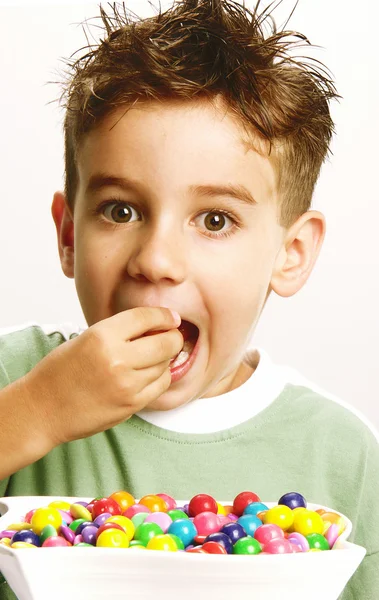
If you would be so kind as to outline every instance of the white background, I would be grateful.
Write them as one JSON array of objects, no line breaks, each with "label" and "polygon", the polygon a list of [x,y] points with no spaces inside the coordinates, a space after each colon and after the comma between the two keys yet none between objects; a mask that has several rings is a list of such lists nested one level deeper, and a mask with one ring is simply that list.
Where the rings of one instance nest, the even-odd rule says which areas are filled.
[{"label": "white background", "polygon": [[[375,0],[348,1],[344,0],[301,0],[288,27],[305,33],[313,44],[323,46],[314,55],[331,69],[343,101],[332,104],[331,111],[338,133],[332,144],[333,156],[323,167],[314,198],[314,208],[324,211],[328,226],[326,241],[314,272],[303,290],[290,300],[271,296],[256,333],[255,343],[267,349],[275,360],[298,368],[303,374],[359,409],[379,427],[378,391],[378,353],[379,323],[377,312],[379,302],[378,247],[379,199],[377,179],[379,167],[378,139],[379,71],[377,44],[374,40],[377,30]],[[75,322],[85,326],[73,281],[65,278],[60,269],[54,225],[49,211],[53,192],[63,187],[63,112],[56,103],[48,104],[60,95],[59,86],[46,83],[60,79],[58,71],[64,67],[62,60],[87,43],[79,22],[99,14],[98,5],[93,3],[21,2],[0,0],[0,64],[1,68],[0,125],[1,216],[0,223],[1,297],[0,328],[28,321],[47,323]],[[277,12],[277,25],[281,25],[292,10],[295,0],[285,0]],[[146,0],[127,2],[128,7],[144,16],[153,14]],[[164,8],[171,2],[162,2]]]}]

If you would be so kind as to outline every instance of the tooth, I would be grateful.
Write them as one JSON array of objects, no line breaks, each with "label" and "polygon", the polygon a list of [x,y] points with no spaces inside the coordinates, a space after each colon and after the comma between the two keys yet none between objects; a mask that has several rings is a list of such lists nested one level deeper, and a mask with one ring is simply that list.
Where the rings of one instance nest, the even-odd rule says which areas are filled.
[{"label": "tooth", "polygon": [[179,353],[179,354],[174,360],[170,362],[170,366],[175,367],[177,367],[181,365],[188,359],[189,355],[189,353],[183,350]]}]

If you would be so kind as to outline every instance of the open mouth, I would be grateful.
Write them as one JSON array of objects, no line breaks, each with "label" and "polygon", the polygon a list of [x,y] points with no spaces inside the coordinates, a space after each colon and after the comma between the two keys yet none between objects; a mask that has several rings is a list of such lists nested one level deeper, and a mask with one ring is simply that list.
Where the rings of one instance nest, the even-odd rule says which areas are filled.
[{"label": "open mouth", "polygon": [[186,320],[182,320],[181,324],[178,328],[181,333],[182,333],[184,341],[183,347],[176,357],[173,358],[170,362],[170,369],[174,369],[179,367],[185,363],[189,358],[193,351],[196,345],[199,335],[199,331],[198,327],[194,324]]}]

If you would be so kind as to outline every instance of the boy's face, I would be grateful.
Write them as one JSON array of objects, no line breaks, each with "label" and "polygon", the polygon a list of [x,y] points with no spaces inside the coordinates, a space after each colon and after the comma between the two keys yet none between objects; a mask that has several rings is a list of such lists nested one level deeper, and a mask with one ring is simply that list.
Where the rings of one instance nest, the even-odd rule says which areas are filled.
[{"label": "boy's face", "polygon": [[[186,375],[175,383],[150,407],[157,409],[173,408],[196,398],[226,393],[250,377],[251,369],[242,364],[242,359],[267,297],[276,258],[283,242],[284,230],[278,223],[279,206],[275,188],[275,172],[270,160],[244,145],[241,130],[224,108],[205,103],[150,103],[125,111],[124,107],[119,109],[85,137],[78,155],[79,186],[75,200],[74,216],[75,280],[80,303],[89,326],[124,310],[142,306],[164,306],[176,310],[182,318],[196,324],[200,330],[199,349],[193,365]],[[104,180],[111,177],[120,179],[118,183]],[[234,193],[222,188],[233,187]],[[117,208],[115,199],[123,203]],[[99,185],[101,176],[105,185]]]}]

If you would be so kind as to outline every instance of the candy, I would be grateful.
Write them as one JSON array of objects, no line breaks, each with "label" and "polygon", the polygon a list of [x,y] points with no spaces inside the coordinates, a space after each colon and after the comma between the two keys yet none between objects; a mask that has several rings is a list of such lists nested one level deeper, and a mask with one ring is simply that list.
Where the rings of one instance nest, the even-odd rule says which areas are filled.
[{"label": "candy", "polygon": [[0,544],[13,549],[47,547],[95,547],[156,550],[170,552],[184,551],[188,553],[254,555],[285,554],[326,551],[332,548],[346,527],[345,521],[341,515],[328,509],[309,510],[305,499],[300,493],[290,492],[281,496],[278,505],[270,507],[261,502],[257,494],[247,491],[238,494],[231,505],[223,505],[207,494],[197,494],[185,505],[180,507],[172,496],[163,493],[146,495],[138,502],[128,491],[120,490],[107,497],[94,498],[90,503],[80,500],[70,503],[65,500],[54,500],[48,506],[31,509],[19,522],[10,524],[7,530],[0,531]]}]

